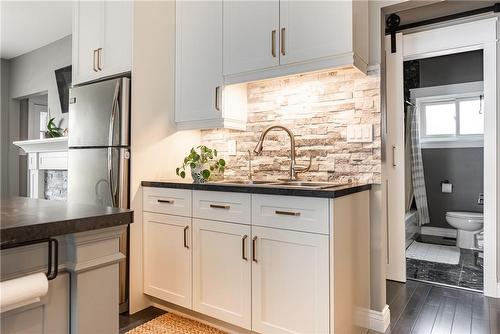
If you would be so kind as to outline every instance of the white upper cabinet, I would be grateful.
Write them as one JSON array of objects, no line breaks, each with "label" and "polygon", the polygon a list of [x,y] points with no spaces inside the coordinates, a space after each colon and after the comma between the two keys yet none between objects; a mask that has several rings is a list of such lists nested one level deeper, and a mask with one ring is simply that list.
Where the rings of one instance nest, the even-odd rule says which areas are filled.
[{"label": "white upper cabinet", "polygon": [[225,75],[250,71],[271,67],[279,65],[279,1],[241,1],[225,0],[223,5],[224,9],[223,15],[224,27],[224,73]]},{"label": "white upper cabinet", "polygon": [[224,83],[230,84],[265,79],[274,77],[321,70],[335,67],[353,65],[365,73],[368,61],[368,6],[366,1],[295,1],[291,0],[243,2],[224,0]]},{"label": "white upper cabinet", "polygon": [[352,50],[352,19],[351,15],[345,15],[351,11],[352,4],[348,1],[296,1],[280,0],[280,64],[288,64],[311,60],[319,58],[342,54]]},{"label": "white upper cabinet", "polygon": [[223,11],[222,0],[217,1],[176,1],[176,52],[175,119],[178,129],[191,129],[224,127],[239,129],[243,128],[246,121],[246,113],[244,108],[238,105],[237,100],[246,101],[246,91],[237,87],[224,87],[223,83],[222,60],[222,19]]},{"label": "white upper cabinet", "polygon": [[74,3],[73,18],[73,72],[73,85],[79,84],[122,73],[131,71],[132,63],[132,38],[133,16],[133,2],[127,1],[78,1]]}]

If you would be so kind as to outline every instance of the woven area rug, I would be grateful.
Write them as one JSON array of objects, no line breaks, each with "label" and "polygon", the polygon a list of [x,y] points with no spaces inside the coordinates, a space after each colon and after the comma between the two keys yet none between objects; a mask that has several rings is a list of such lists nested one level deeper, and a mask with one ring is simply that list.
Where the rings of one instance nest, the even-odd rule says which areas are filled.
[{"label": "woven area rug", "polygon": [[408,248],[406,251],[406,258],[449,264],[454,265],[458,265],[460,257],[460,248],[453,246],[447,246],[431,244],[416,242],[418,241],[414,241]]},{"label": "woven area rug", "polygon": [[165,314],[157,317],[125,333],[128,334],[228,334],[224,332],[212,327],[199,322],[170,313]]}]

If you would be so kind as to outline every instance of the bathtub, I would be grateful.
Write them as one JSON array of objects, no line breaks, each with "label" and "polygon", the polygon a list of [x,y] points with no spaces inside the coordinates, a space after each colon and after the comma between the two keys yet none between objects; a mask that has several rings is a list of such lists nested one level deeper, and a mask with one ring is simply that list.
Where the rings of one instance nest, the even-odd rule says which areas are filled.
[{"label": "bathtub", "polygon": [[418,225],[418,217],[417,210],[415,209],[410,209],[412,210],[406,212],[405,217],[405,227],[406,243],[406,247],[408,247],[414,239],[416,235],[420,233],[420,228]]}]

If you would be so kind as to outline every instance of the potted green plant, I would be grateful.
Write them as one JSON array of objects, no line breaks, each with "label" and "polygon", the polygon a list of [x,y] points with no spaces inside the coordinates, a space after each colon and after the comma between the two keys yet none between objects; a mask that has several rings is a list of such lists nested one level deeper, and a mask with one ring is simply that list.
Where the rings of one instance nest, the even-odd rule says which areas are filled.
[{"label": "potted green plant", "polygon": [[182,166],[176,168],[176,174],[182,178],[186,178],[186,169],[189,167],[191,171],[191,175],[195,183],[203,183],[213,178],[218,174],[223,174],[226,163],[224,159],[217,158],[217,150],[209,148],[203,145],[200,145],[195,148],[191,148],[190,152],[184,159]]},{"label": "potted green plant", "polygon": [[48,121],[47,126],[47,130],[45,133],[45,137],[48,138],[52,138],[61,137],[62,135],[62,130],[60,127],[61,121],[63,120],[60,121],[58,126],[55,125],[54,120],[56,118],[52,118]]}]

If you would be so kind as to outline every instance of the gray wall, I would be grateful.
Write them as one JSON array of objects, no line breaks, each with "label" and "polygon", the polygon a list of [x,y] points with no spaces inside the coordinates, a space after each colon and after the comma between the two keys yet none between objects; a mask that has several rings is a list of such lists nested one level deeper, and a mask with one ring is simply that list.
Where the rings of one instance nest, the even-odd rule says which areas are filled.
[{"label": "gray wall", "polygon": [[[446,211],[464,211],[483,212],[483,206],[477,204],[479,193],[483,193],[483,148],[441,148],[437,149],[423,149],[422,154],[430,218],[431,223],[428,225],[434,227],[453,228],[446,223],[445,216]],[[440,181],[449,180],[453,185],[453,193],[442,193]]]},{"label": "gray wall", "polygon": [[67,114],[62,115],[59,99],[56,80],[54,70],[71,65],[72,61],[72,39],[70,35],[43,47],[14,58],[10,60],[11,67],[10,80],[10,98],[19,98],[44,92],[48,92],[48,99],[49,115],[56,118],[56,124],[61,119],[63,120],[62,129],[67,127]]},{"label": "gray wall", "polygon": [[1,77],[0,86],[1,97],[0,100],[0,173],[1,177],[0,188],[0,195],[8,195],[8,177],[9,163],[8,165],[9,157],[9,92],[9,71],[10,65],[9,60],[1,59],[0,76]]},{"label": "gray wall", "polygon": [[423,59],[420,60],[420,87],[428,87],[478,81],[483,81],[483,54],[482,50],[475,51]]}]

